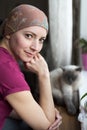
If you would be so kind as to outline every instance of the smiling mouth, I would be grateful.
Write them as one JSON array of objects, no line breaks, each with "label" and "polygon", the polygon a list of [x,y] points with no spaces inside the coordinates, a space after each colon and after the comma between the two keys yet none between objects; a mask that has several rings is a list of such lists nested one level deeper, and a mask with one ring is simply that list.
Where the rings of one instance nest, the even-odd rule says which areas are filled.
[{"label": "smiling mouth", "polygon": [[34,54],[27,52],[25,52],[28,57],[33,57],[34,55]]}]

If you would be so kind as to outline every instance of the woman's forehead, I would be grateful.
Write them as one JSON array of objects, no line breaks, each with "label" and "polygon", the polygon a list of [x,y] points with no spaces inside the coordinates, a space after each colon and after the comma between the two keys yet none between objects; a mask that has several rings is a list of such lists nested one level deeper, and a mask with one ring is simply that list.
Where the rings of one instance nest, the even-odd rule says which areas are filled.
[{"label": "woman's forehead", "polygon": [[32,27],[27,27],[22,29],[18,31],[19,33],[22,32],[29,33],[30,32],[36,35],[39,35],[37,34],[44,36],[42,37],[46,37],[47,33],[47,32],[43,27],[37,26],[30,26]]}]

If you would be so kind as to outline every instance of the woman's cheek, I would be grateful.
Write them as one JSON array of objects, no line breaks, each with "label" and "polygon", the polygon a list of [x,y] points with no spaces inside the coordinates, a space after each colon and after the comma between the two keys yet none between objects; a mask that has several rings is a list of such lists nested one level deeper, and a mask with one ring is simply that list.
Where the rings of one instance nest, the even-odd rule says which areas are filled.
[{"label": "woman's cheek", "polygon": [[40,47],[38,52],[40,52],[42,50],[43,46],[43,43]]}]

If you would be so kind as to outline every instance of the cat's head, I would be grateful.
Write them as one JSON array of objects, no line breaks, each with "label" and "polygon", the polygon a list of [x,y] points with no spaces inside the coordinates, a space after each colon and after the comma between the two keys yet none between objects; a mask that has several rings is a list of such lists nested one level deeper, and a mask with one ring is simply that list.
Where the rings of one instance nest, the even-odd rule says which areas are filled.
[{"label": "cat's head", "polygon": [[62,80],[67,83],[67,84],[72,85],[72,83],[73,83],[77,80],[78,80],[79,77],[81,73],[82,69],[80,66],[70,65],[65,66],[60,68],[63,70],[62,76]]}]

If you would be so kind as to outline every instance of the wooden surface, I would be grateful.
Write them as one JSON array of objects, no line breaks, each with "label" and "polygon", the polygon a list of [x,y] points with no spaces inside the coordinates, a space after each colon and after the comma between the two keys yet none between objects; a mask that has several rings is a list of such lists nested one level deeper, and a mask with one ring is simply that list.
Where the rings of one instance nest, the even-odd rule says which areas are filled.
[{"label": "wooden surface", "polygon": [[67,113],[65,109],[61,107],[57,107],[57,108],[60,112],[62,116],[63,120],[62,125],[61,125],[59,130],[81,130],[80,123],[78,120],[78,115],[76,116],[72,116],[68,114]]}]

